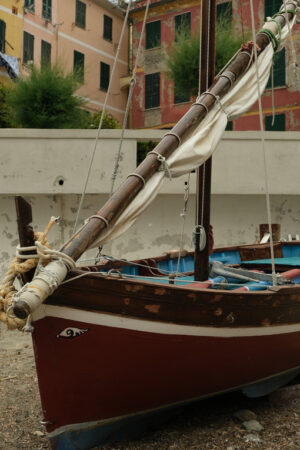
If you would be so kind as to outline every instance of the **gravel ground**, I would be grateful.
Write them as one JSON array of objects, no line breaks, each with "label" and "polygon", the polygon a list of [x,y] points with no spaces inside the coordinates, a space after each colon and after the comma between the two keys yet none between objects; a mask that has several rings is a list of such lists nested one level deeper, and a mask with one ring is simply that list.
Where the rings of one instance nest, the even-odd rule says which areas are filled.
[{"label": "gravel ground", "polygon": [[[167,423],[149,432],[138,439],[100,448],[107,450],[123,450],[204,449],[240,450],[245,449],[266,449],[271,450],[300,449],[300,386],[299,377],[293,387],[286,388],[268,398],[251,400],[246,398],[239,393],[233,393],[200,402],[183,409]],[[0,324],[0,359],[1,363],[0,378],[0,449],[11,450],[20,449],[33,450],[50,448],[43,427],[40,423],[42,416],[30,336],[17,332],[7,332]],[[256,420],[264,427],[262,431],[247,431],[240,420],[235,417],[236,412],[243,409],[251,410],[256,416]]]}]

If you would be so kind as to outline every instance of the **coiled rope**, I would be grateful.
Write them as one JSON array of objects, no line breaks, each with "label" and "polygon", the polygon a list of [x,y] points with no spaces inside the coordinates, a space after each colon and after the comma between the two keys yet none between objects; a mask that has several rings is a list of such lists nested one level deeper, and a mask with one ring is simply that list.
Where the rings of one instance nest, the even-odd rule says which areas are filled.
[{"label": "coiled rope", "polygon": [[[15,280],[18,276],[31,270],[39,264],[47,265],[53,257],[49,255],[47,258],[43,249],[49,249],[49,252],[52,252],[46,236],[53,225],[58,219],[52,216],[44,232],[35,232],[34,237],[36,242],[36,246],[22,248],[18,246],[17,248],[16,257],[12,260],[6,273],[0,285],[0,321],[6,324],[8,329],[12,330],[17,329],[21,331],[26,324],[26,319],[22,320],[12,315],[8,310],[11,309],[12,297],[17,291],[14,285]],[[20,252],[25,250],[36,250],[38,253],[28,255],[20,254]]]}]

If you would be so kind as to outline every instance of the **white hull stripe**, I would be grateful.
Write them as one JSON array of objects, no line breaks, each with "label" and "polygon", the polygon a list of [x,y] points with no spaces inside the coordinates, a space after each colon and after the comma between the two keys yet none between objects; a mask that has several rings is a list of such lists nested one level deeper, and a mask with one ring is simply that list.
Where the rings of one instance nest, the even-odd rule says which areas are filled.
[{"label": "white hull stripe", "polygon": [[[166,409],[191,403],[202,399],[207,398],[226,393],[226,392],[235,391],[247,386],[251,386],[251,384],[245,385],[240,385],[230,389],[220,391],[210,394],[200,396],[164,405],[160,407],[141,411],[137,413],[132,413],[127,415],[119,416],[101,420],[89,422],[77,423],[63,426],[57,429],[52,432],[48,433],[48,438],[52,438],[66,432],[75,431],[85,430],[89,428],[94,428],[98,426],[104,426],[122,420],[129,418],[137,417],[141,415],[145,415],[151,413],[157,413]],[[258,382],[262,382],[274,378],[274,376],[281,376],[287,374],[291,371],[295,371],[300,369],[300,366],[292,369],[276,374],[272,376],[257,380],[252,384],[256,384]]]},{"label": "white hull stripe", "polygon": [[78,322],[87,323],[103,326],[151,333],[169,335],[203,336],[208,337],[219,337],[223,338],[236,337],[264,336],[285,334],[289,333],[300,332],[300,323],[296,324],[277,326],[246,327],[234,328],[223,328],[200,326],[179,325],[170,323],[123,317],[116,315],[88,311],[72,308],[49,305],[42,304],[33,315],[33,321],[37,321],[49,316]]},{"label": "white hull stripe", "polygon": [[[75,43],[91,50],[101,55],[111,59],[114,60],[114,55],[107,53],[101,50],[83,42],[66,34],[62,32],[58,32],[58,35]],[[118,62],[127,66],[128,66],[128,62],[118,59]]]}]

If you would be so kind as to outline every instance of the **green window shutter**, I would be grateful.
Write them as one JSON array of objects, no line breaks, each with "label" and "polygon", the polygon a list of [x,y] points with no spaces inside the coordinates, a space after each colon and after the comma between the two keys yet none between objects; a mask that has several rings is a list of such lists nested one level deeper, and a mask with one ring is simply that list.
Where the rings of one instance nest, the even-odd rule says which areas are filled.
[{"label": "green window shutter", "polygon": [[283,3],[283,0],[265,0],[265,17],[271,17],[276,13],[278,12],[280,8]]},{"label": "green window shutter", "polygon": [[2,20],[0,20],[0,51],[3,53],[5,53],[5,46],[6,28],[6,23]]},{"label": "green window shutter", "polygon": [[220,20],[222,16],[223,17],[227,18],[228,20],[232,21],[232,2],[230,1],[231,2],[226,2],[218,4],[217,5],[217,20]]},{"label": "green window shutter", "polygon": [[153,73],[155,74],[150,74],[145,76],[145,109],[153,108],[155,107],[159,107],[160,105],[160,73]]},{"label": "green window shutter", "polygon": [[[274,54],[273,59],[273,69],[274,87],[284,87],[286,84],[286,80],[285,75],[286,71],[285,52],[285,48],[282,48],[282,50]],[[270,75],[266,88],[267,89],[273,88],[272,87],[272,73],[271,71]]]},{"label": "green window shutter", "polygon": [[285,131],[285,114],[276,114],[274,118],[274,123],[272,127],[272,116],[266,116],[265,119],[265,130],[268,131]]},{"label": "green window shutter", "polygon": [[24,3],[24,8],[26,8],[30,9],[30,11],[34,12],[34,0],[25,0]]},{"label": "green window shutter", "polygon": [[232,121],[228,121],[226,126],[225,131],[233,131],[233,123]]},{"label": "green window shutter", "polygon": [[34,60],[34,36],[29,33],[25,32],[24,31],[23,38],[23,63],[25,64],[29,62]]},{"label": "green window shutter", "polygon": [[189,12],[186,13],[178,15],[175,16],[175,39],[176,41],[176,36],[179,32],[183,32],[184,31],[188,34],[190,34],[191,30],[191,13]]},{"label": "green window shutter", "polygon": [[174,87],[174,104],[182,103],[191,101],[190,100],[190,96],[189,93],[185,93],[177,90],[176,85]]},{"label": "green window shutter", "polygon": [[152,48],[159,47],[161,43],[161,21],[159,20],[157,21],[151,22],[146,24],[146,49],[150,49]]},{"label": "green window shutter", "polygon": [[100,65],[100,89],[106,91],[108,90],[110,75],[110,66],[107,64],[103,62],[101,62]]},{"label": "green window shutter", "polygon": [[75,24],[78,26],[82,28],[85,28],[86,24],[86,4],[80,1],[81,0],[76,0],[76,5]]},{"label": "green window shutter", "polygon": [[41,43],[41,67],[44,68],[51,65],[51,44],[47,42],[42,40]]},{"label": "green window shutter", "polygon": [[52,19],[52,0],[43,0],[42,3],[42,17],[46,20],[51,21]]},{"label": "green window shutter", "polygon": [[74,51],[74,66],[73,64],[74,69],[77,73],[80,81],[83,82],[84,80],[84,54],[80,53],[81,52]]},{"label": "green window shutter", "polygon": [[103,33],[103,38],[108,40],[111,41],[112,41],[112,18],[105,15],[104,16]]}]

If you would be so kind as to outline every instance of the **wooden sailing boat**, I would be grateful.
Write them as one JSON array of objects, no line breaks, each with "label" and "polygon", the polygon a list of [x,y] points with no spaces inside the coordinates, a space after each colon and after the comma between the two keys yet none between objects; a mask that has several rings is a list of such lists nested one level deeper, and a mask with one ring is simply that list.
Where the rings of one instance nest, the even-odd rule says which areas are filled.
[{"label": "wooden sailing boat", "polygon": [[[177,275],[178,254],[135,261],[108,261],[97,265],[72,269],[67,276],[70,281],[53,290],[64,279],[73,260],[77,260],[84,251],[104,233],[109,234],[111,225],[122,230],[121,217],[138,198],[144,185],[149,185],[154,178],[163,178],[164,174],[157,171],[163,161],[170,161],[181,141],[194,132],[201,122],[216,108],[222,116],[226,103],[219,107],[218,102],[231,88],[249,66],[254,52],[250,46],[242,51],[226,70],[196,102],[185,116],[115,193],[98,213],[64,245],[59,255],[14,297],[12,306],[17,317],[23,318],[31,314],[34,328],[33,337],[37,372],[45,423],[53,449],[91,448],[97,444],[119,439],[130,429],[134,429],[160,411],[208,396],[238,388],[253,396],[264,394],[287,382],[300,371],[300,242],[278,243],[276,284],[270,273],[270,245],[253,246],[251,258],[245,258],[245,247],[218,248],[211,256],[210,279],[195,280],[194,254],[182,254]],[[27,229],[31,219],[26,203],[19,199],[21,245],[30,245]],[[257,37],[257,52],[263,55],[270,46],[270,33],[260,32]],[[277,20],[284,29],[287,19],[292,20],[297,2],[288,3],[289,12],[280,14]],[[130,211],[127,224],[135,218],[135,211]]]}]

